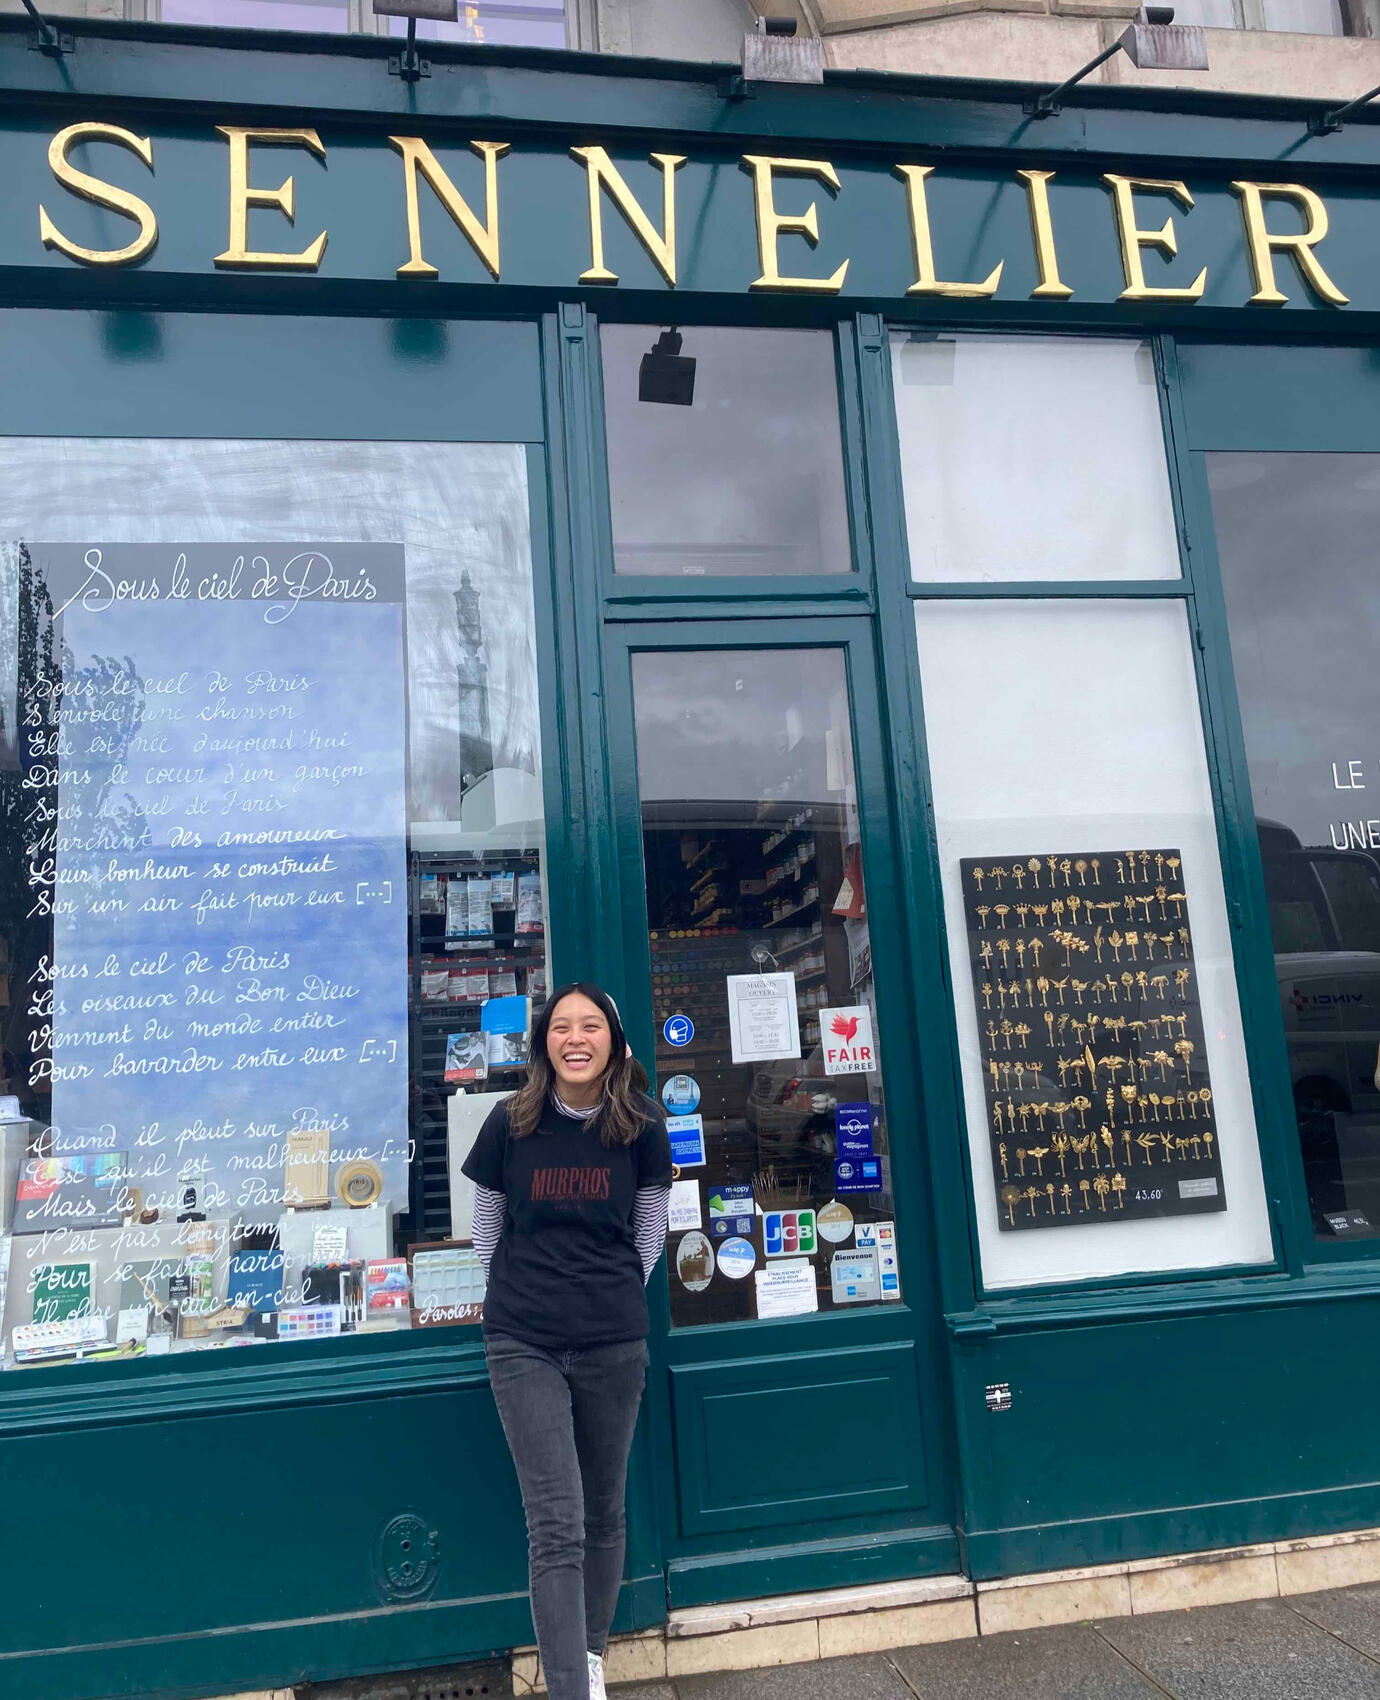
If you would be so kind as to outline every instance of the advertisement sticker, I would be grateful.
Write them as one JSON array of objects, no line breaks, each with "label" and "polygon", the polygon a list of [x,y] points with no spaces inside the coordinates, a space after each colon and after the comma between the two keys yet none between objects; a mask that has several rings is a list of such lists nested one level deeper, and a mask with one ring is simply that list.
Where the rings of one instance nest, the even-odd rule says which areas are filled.
[{"label": "advertisement sticker", "polygon": [[854,1250],[834,1252],[831,1261],[831,1291],[834,1304],[874,1302],[880,1299],[881,1291],[877,1250],[873,1249]]},{"label": "advertisement sticker", "polygon": [[858,1159],[840,1157],[835,1160],[835,1192],[840,1195],[880,1192],[883,1185],[880,1160],[874,1157]]},{"label": "advertisement sticker", "polygon": [[831,1076],[867,1072],[878,1067],[871,1013],[867,1005],[860,1005],[820,1009],[820,1025],[825,1073]]},{"label": "advertisement sticker", "polygon": [[703,1225],[698,1179],[683,1179],[673,1181],[670,1191],[668,1214],[668,1230],[673,1232],[700,1229]]},{"label": "advertisement sticker", "polygon": [[696,1114],[667,1116],[667,1127],[673,1162],[682,1168],[701,1166],[706,1162],[702,1116]]},{"label": "advertisement sticker", "polygon": [[722,1242],[718,1247],[717,1260],[720,1272],[734,1281],[743,1279],[754,1270],[756,1263],[755,1249],[749,1241],[740,1237],[733,1237]]},{"label": "advertisement sticker", "polygon": [[681,1241],[676,1251],[675,1264],[678,1277],[689,1292],[699,1292],[708,1287],[714,1271],[714,1255],[712,1246],[704,1234],[698,1231],[687,1233]]},{"label": "advertisement sticker", "polygon": [[724,1238],[732,1236],[747,1237],[751,1235],[755,1211],[752,1189],[750,1185],[712,1186],[707,1191],[711,1235]]},{"label": "advertisement sticker", "polygon": [[836,1149],[839,1158],[866,1159],[874,1156],[873,1107],[870,1102],[840,1103],[835,1107]]},{"label": "advertisement sticker", "polygon": [[768,1258],[814,1254],[817,1245],[815,1212],[811,1209],[764,1212],[763,1221],[764,1252]]},{"label": "advertisement sticker", "polygon": [[840,1244],[849,1238],[854,1229],[854,1217],[847,1205],[835,1199],[818,1211],[816,1223],[818,1233],[823,1240],[833,1244]]},{"label": "advertisement sticker", "polygon": [[668,1114],[675,1115],[690,1114],[697,1110],[700,1102],[700,1090],[692,1075],[677,1073],[669,1078],[662,1087],[661,1097]]},{"label": "advertisement sticker", "polygon": [[873,1249],[877,1253],[882,1298],[897,1300],[901,1297],[894,1221],[857,1224],[856,1243],[859,1249]]}]

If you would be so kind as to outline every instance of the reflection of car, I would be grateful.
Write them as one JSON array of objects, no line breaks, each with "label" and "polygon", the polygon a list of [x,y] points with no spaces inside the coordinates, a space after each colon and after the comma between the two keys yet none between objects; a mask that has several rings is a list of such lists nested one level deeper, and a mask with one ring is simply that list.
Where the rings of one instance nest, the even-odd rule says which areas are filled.
[{"label": "reflection of car", "polygon": [[745,1112],[748,1127],[757,1137],[762,1160],[786,1160],[821,1154],[832,1158],[834,1146],[833,1110],[840,1097],[837,1087],[843,1078],[825,1075],[822,1046],[816,1045],[804,1059],[781,1059],[756,1066]]},{"label": "reflection of car", "polygon": [[1275,822],[1258,821],[1278,985],[1308,1192],[1315,1219],[1348,1207],[1336,1117],[1380,1113],[1376,1080],[1380,1025],[1380,861],[1367,850],[1302,846],[1295,832]]}]

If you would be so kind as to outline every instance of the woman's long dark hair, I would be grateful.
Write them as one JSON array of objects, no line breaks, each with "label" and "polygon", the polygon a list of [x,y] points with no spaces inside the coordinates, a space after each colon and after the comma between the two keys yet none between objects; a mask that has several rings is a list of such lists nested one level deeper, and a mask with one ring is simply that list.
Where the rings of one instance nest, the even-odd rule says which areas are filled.
[{"label": "woman's long dark hair", "polygon": [[547,1041],[552,1016],[563,999],[575,993],[584,996],[600,1010],[608,1022],[611,1038],[610,1060],[603,1077],[603,1096],[592,1122],[604,1146],[629,1145],[638,1137],[647,1119],[647,1107],[643,1096],[649,1083],[645,1072],[628,1047],[619,1012],[610,996],[592,982],[572,982],[555,989],[537,1019],[532,1032],[526,1081],[507,1102],[508,1129],[514,1137],[526,1137],[536,1130],[548,1098],[558,1081],[548,1054]]}]

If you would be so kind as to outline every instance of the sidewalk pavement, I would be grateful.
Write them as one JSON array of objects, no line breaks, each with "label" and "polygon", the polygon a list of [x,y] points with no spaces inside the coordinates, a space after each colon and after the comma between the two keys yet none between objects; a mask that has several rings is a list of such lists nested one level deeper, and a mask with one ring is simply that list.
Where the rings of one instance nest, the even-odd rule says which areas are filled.
[{"label": "sidewalk pavement", "polygon": [[1380,1700],[1380,1584],[1307,1595],[1114,1619],[901,1649],[888,1653],[610,1688],[611,1700],[1334,1700]]}]

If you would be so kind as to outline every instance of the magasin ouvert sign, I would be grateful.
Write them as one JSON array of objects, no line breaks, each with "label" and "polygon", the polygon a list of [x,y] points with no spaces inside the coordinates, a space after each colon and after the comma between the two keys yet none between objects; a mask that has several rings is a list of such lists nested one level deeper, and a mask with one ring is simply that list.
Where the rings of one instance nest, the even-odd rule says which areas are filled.
[{"label": "magasin ouvert sign", "polygon": [[1308,184],[1259,176],[1198,181],[1090,170],[938,165],[916,158],[832,161],[820,150],[802,154],[617,152],[575,139],[568,150],[543,142],[323,133],[312,127],[181,126],[149,133],[92,118],[50,132],[32,127],[9,136],[10,217],[0,232],[0,263],[322,275],[344,279],[395,278],[411,289],[430,281],[570,288],[577,285],[851,297],[1333,308],[1380,306],[1380,282],[1365,255],[1378,210],[1348,185],[1324,197]]}]

